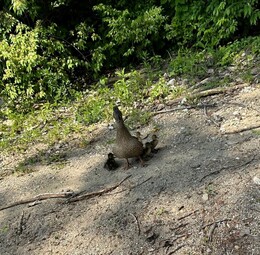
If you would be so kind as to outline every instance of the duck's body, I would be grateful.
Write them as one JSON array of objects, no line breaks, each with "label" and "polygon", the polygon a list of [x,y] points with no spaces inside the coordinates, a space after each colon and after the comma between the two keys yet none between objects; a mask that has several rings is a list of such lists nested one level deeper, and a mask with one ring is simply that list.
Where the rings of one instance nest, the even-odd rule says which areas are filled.
[{"label": "duck's body", "polygon": [[126,168],[130,167],[129,166],[129,162],[128,159],[131,158],[137,157],[141,160],[142,166],[143,164],[143,160],[142,162],[141,156],[144,150],[143,145],[136,137],[132,136],[126,127],[123,120],[121,111],[119,110],[117,106],[116,107],[115,105],[113,114],[116,122],[116,129],[117,131],[115,144],[113,148],[113,152],[116,157],[121,158],[125,158],[127,162],[127,164]]}]

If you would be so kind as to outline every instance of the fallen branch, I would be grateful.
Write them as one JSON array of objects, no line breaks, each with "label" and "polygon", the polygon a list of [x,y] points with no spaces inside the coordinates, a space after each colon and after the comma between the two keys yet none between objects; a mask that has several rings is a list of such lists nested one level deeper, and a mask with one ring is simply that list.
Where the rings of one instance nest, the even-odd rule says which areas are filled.
[{"label": "fallen branch", "polygon": [[256,155],[253,155],[253,157],[247,161],[240,165],[237,165],[225,166],[218,170],[212,172],[204,176],[200,179],[200,183],[201,182],[206,178],[212,175],[214,175],[218,174],[222,171],[226,169],[233,168],[235,167],[236,168],[240,167],[239,168],[246,166],[251,163],[251,162],[255,160]]},{"label": "fallen branch", "polygon": [[243,132],[255,129],[260,128],[260,124],[259,124],[252,126],[243,128],[233,131],[229,131],[222,133],[225,134],[234,134]]},{"label": "fallen branch", "polygon": [[174,250],[168,253],[167,255],[171,255],[178,251],[179,250],[186,245],[184,244],[179,245],[175,250]]},{"label": "fallen branch", "polygon": [[184,237],[188,237],[190,235],[188,234],[184,234],[180,235],[176,237],[171,241],[174,242],[179,239]]},{"label": "fallen branch", "polygon": [[231,221],[231,219],[230,218],[226,218],[226,219],[219,220],[211,223],[209,223],[201,227],[200,230],[202,230],[209,226],[212,226],[210,225],[221,223],[227,221]]},{"label": "fallen branch", "polygon": [[[113,190],[120,186],[121,184],[129,178],[132,176],[130,175],[129,175],[126,177],[117,184],[108,188],[106,188],[96,192],[94,192],[83,194],[84,191],[79,193],[75,195],[71,198],[70,198],[65,202],[69,203],[83,200],[84,199],[88,199],[96,196],[100,196]],[[80,195],[78,194],[82,194]]]},{"label": "fallen branch", "polygon": [[175,111],[190,109],[194,109],[199,108],[199,109],[207,107],[215,107],[218,105],[214,104],[208,104],[204,105],[204,104],[202,105],[194,105],[180,106],[176,108],[162,110],[160,111],[151,112],[152,115],[155,115],[167,113]]},{"label": "fallen branch", "polygon": [[23,231],[24,225],[24,211],[22,211],[22,213],[19,223],[18,231],[18,235],[21,235]]},{"label": "fallen branch", "polygon": [[212,237],[215,229],[217,227],[217,223],[215,221],[211,226],[210,230],[209,228],[208,236],[207,240],[211,242],[212,241]]},{"label": "fallen branch", "polygon": [[71,192],[64,192],[60,193],[46,193],[38,195],[33,198],[26,199],[15,202],[10,204],[6,206],[0,207],[0,211],[13,207],[24,204],[32,203],[32,202],[44,200],[58,198],[67,198],[73,195],[75,193]]},{"label": "fallen branch", "polygon": [[178,229],[184,227],[190,223],[182,223],[177,226],[173,228],[170,228],[171,231],[177,230]]},{"label": "fallen branch", "polygon": [[132,215],[135,220],[135,221],[137,225],[138,230],[138,234],[139,236],[141,232],[140,225],[140,224],[138,220],[137,216],[132,213],[129,214]]},{"label": "fallen branch", "polygon": [[119,186],[126,180],[130,177],[132,176],[130,174],[117,184],[111,187],[102,190],[97,192],[85,193],[87,194],[79,195],[87,191],[82,191],[77,193],[73,192],[52,193],[46,193],[38,195],[33,198],[26,199],[15,202],[10,204],[6,206],[0,207],[0,211],[19,205],[25,204],[32,203],[36,201],[40,201],[49,199],[60,198],[68,198],[67,202],[73,202],[82,200],[86,198],[90,198],[95,196],[99,196],[103,194],[111,191],[115,189]]},{"label": "fallen branch", "polygon": [[209,121],[213,123],[213,124],[219,128],[220,127],[220,123],[217,123],[213,118],[209,116],[207,109],[207,106],[205,106],[204,109],[204,114]]},{"label": "fallen branch", "polygon": [[192,215],[193,214],[199,211],[198,209],[196,210],[195,210],[192,212],[177,219],[177,220],[181,220]]},{"label": "fallen branch", "polygon": [[200,179],[200,183],[201,182],[208,177],[212,175],[214,175],[219,174],[222,170],[227,169],[227,167],[223,167],[223,168],[212,172],[204,176]]},{"label": "fallen branch", "polygon": [[[219,94],[223,94],[235,91],[235,90],[245,88],[243,87],[248,86],[248,84],[242,84],[231,87],[223,88],[216,88],[208,90],[197,92],[199,93],[194,93],[194,94],[189,96],[188,98],[191,100],[214,95]],[[180,98],[178,98],[167,103],[167,105],[176,105],[180,103],[184,98],[182,97]]]},{"label": "fallen branch", "polygon": [[135,188],[139,186],[140,186],[145,183],[151,179],[152,179],[152,176],[148,178],[140,183],[138,183],[138,184],[134,186],[129,188],[130,191]]}]

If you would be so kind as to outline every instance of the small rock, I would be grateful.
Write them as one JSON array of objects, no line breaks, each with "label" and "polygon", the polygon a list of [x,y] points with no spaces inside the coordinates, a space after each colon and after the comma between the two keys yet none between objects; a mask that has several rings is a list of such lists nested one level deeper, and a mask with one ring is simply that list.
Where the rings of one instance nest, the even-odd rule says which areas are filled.
[{"label": "small rock", "polygon": [[168,73],[164,73],[163,77],[164,77],[165,80],[169,80],[169,78],[170,78]]},{"label": "small rock", "polygon": [[256,176],[254,177],[253,178],[253,182],[258,185],[260,185],[260,178]]},{"label": "small rock", "polygon": [[235,66],[231,66],[227,68],[230,72],[234,72],[236,69],[236,67]]},{"label": "small rock", "polygon": [[214,70],[215,69],[211,68],[207,70],[207,73],[210,74],[214,74]]},{"label": "small rock", "polygon": [[241,91],[241,93],[248,93],[253,91],[254,89],[254,88],[247,86],[248,87],[244,87]]},{"label": "small rock", "polygon": [[235,82],[242,83],[243,83],[243,79],[239,77],[235,79],[237,81]]},{"label": "small rock", "polygon": [[257,68],[254,68],[251,70],[251,74],[254,75],[260,74],[258,73],[260,72],[259,68],[255,67]]},{"label": "small rock", "polygon": [[207,201],[209,198],[208,194],[206,193],[205,192],[202,196],[202,200],[205,201]]},{"label": "small rock", "polygon": [[164,109],[165,107],[165,105],[163,104],[159,104],[157,107],[158,112],[159,111]]},{"label": "small rock", "polygon": [[175,86],[176,82],[177,81],[173,78],[174,79],[169,80],[167,83],[168,86]]},{"label": "small rock", "polygon": [[206,252],[209,253],[211,253],[213,251],[209,248],[207,248]]},{"label": "small rock", "polygon": [[188,79],[183,79],[181,83],[182,86],[187,86],[189,83]]},{"label": "small rock", "polygon": [[14,122],[13,120],[8,120],[10,119],[6,120],[2,123],[7,126],[12,126]]},{"label": "small rock", "polygon": [[187,98],[185,96],[180,103],[181,104],[183,105],[184,104],[187,102]]}]

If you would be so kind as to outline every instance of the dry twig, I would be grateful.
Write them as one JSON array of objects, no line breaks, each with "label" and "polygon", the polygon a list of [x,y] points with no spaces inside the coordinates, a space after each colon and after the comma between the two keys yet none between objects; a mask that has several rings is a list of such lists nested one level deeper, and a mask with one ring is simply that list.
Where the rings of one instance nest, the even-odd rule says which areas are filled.
[{"label": "dry twig", "polygon": [[175,111],[183,110],[188,109],[194,109],[199,108],[199,109],[203,108],[202,109],[206,107],[215,107],[218,105],[214,104],[208,104],[204,105],[204,104],[201,105],[197,104],[199,105],[194,105],[180,106],[176,108],[162,110],[160,111],[156,111],[151,113],[152,115],[156,115],[160,114],[167,113]]},{"label": "dry twig", "polygon": [[126,180],[130,177],[132,176],[130,174],[121,181],[117,184],[111,187],[103,189],[103,190],[95,192],[87,193],[82,195],[78,195],[87,191],[83,191],[76,193],[72,192],[52,193],[46,193],[38,195],[33,198],[26,199],[15,202],[10,204],[6,206],[0,207],[0,211],[9,208],[19,205],[31,203],[37,201],[58,198],[68,198],[67,202],[73,202],[82,200],[86,198],[91,198],[97,196],[99,196],[103,194],[111,191],[115,189],[119,186]]},{"label": "dry twig", "polygon": [[[238,89],[241,89],[248,85],[242,84],[234,86],[225,88],[216,88],[208,90],[197,92],[199,93],[195,93],[188,98],[191,99],[196,99],[204,97],[206,97],[218,94],[223,94],[232,92]],[[178,98],[168,103],[168,105],[176,105],[180,103],[183,99],[183,97],[179,98]]]},{"label": "dry twig", "polygon": [[211,243],[212,239],[213,233],[216,227],[217,227],[217,223],[215,221],[211,226],[210,230],[209,228],[208,237],[208,241],[210,241]]},{"label": "dry twig", "polygon": [[24,223],[24,211],[22,211],[22,213],[19,224],[18,233],[20,236],[22,234],[24,226],[23,227]]},{"label": "dry twig", "polygon": [[0,207],[0,211],[19,205],[30,203],[37,201],[46,200],[46,199],[61,198],[67,198],[73,195],[75,193],[71,192],[64,192],[60,193],[48,193],[40,194],[36,196],[33,198],[26,199],[18,201],[2,207]]},{"label": "dry twig", "polygon": [[[88,199],[96,196],[100,196],[113,190],[120,186],[121,184],[129,178],[132,176],[130,175],[129,175],[126,177],[117,184],[108,188],[106,188],[96,192],[94,192],[83,194],[82,193],[86,191],[84,191],[79,193],[75,195],[71,198],[70,198],[66,201],[69,203],[83,200],[84,199]],[[78,195],[79,194],[81,195]]]},{"label": "dry twig", "polygon": [[177,220],[181,220],[192,215],[193,214],[199,211],[198,209],[196,210],[195,210],[192,212],[177,219]]},{"label": "dry twig", "polygon": [[222,134],[234,134],[243,132],[255,129],[260,128],[260,124],[256,124],[258,125],[252,125],[254,126],[247,127],[232,131],[228,131]]},{"label": "dry twig", "polygon": [[132,215],[135,220],[135,221],[137,225],[138,230],[138,234],[139,236],[141,232],[140,225],[140,224],[136,215],[132,213],[129,214]]},{"label": "dry twig", "polygon": [[201,227],[200,230],[202,230],[209,226],[212,226],[210,225],[221,223],[227,221],[231,221],[231,219],[230,218],[226,218],[226,219],[219,220],[211,223],[209,223]]},{"label": "dry twig", "polygon": [[138,183],[138,184],[134,186],[129,188],[129,190],[131,190],[139,186],[140,186],[145,183],[151,179],[152,179],[152,176],[150,176],[150,177],[140,183]]},{"label": "dry twig", "polygon": [[233,167],[238,168],[240,168],[246,166],[251,163],[251,162],[255,160],[256,155],[253,155],[253,157],[247,161],[240,165],[236,165],[226,166],[222,167],[222,168],[212,172],[204,176],[200,179],[200,183],[201,182],[206,178],[212,175],[214,175],[218,174],[222,171],[226,169],[235,168]]},{"label": "dry twig", "polygon": [[186,245],[184,244],[179,245],[175,250],[169,252],[167,255],[171,255],[178,251],[180,249]]},{"label": "dry twig", "polygon": [[171,231],[177,230],[178,229],[184,227],[190,223],[182,223],[177,226],[173,228],[170,228]]}]

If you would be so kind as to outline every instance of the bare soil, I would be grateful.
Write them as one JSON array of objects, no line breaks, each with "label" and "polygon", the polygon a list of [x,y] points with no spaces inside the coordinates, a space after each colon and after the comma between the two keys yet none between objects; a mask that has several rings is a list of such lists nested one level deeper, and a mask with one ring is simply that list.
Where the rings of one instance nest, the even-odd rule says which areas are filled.
[{"label": "bare soil", "polygon": [[[202,104],[216,104],[216,107],[187,109],[155,115],[148,126],[139,129],[143,136],[153,133],[156,126],[159,139],[158,151],[147,163],[147,167],[142,167],[137,160],[132,160],[133,167],[126,171],[122,169],[124,160],[117,160],[121,166],[116,171],[108,171],[103,168],[107,155],[111,150],[111,142],[115,137],[115,130],[109,130],[106,124],[99,126],[93,133],[93,142],[85,148],[79,148],[76,144],[77,139],[66,145],[58,145],[54,148],[46,148],[46,153],[66,155],[63,162],[48,164],[41,163],[32,165],[33,172],[19,176],[12,174],[3,174],[0,180],[0,207],[10,203],[45,193],[59,193],[63,191],[80,191],[95,192],[114,185],[127,176],[132,175],[117,188],[104,194],[72,203],[66,203],[66,199],[50,199],[29,204],[20,205],[0,211],[0,255],[26,254],[101,255],[175,254],[179,255],[196,254],[210,254],[214,255],[227,254],[260,254],[260,129],[242,131],[247,127],[260,125],[260,86],[254,83],[229,94],[222,94],[204,98]],[[6,172],[6,162],[22,160],[13,155],[2,158],[0,173]],[[37,150],[32,146],[30,153],[23,160],[37,158]]]}]

